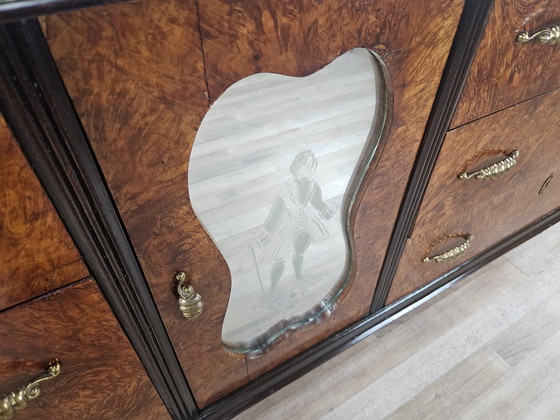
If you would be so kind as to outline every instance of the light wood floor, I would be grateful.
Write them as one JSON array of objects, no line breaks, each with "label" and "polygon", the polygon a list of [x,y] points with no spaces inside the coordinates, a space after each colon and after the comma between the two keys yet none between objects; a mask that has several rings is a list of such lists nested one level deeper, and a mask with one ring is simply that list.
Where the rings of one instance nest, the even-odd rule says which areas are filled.
[{"label": "light wood floor", "polygon": [[560,223],[546,231],[454,285],[447,290],[384,327],[372,335],[240,415],[237,419],[421,419],[560,419]]}]

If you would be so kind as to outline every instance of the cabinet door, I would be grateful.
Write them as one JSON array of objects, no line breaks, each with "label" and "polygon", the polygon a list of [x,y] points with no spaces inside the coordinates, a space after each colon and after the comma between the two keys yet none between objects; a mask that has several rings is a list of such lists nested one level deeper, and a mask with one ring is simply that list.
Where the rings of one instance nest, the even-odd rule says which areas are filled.
[{"label": "cabinet door", "polygon": [[[560,87],[560,73],[558,69],[560,62],[560,3],[556,0],[496,0],[482,40],[468,76],[465,87],[457,107],[451,126],[456,127],[481,117],[498,111],[556,88]],[[529,42],[516,41],[524,30],[530,37],[540,32],[543,38],[538,36]]]},{"label": "cabinet door", "polygon": [[0,295],[0,310],[14,305],[66,284],[87,277],[88,273],[75,246],[47,196],[0,115]]},{"label": "cabinet door", "polygon": [[[413,233],[406,246],[389,294],[388,304],[448,272],[465,262],[491,248],[494,244],[560,207],[560,183],[557,178],[560,170],[560,147],[558,143],[560,120],[555,117],[555,111],[560,105],[560,90],[515,106],[452,131],[447,135],[420,209]],[[437,262],[434,257],[455,249],[456,258]],[[457,249],[468,240],[468,249]],[[488,176],[481,173],[486,167]],[[423,262],[427,256],[431,261]]]},{"label": "cabinet door", "polygon": [[[196,400],[201,408],[368,313],[392,229],[463,5],[462,0],[408,2],[391,0],[367,3],[286,1],[172,1],[163,3],[149,0],[47,17],[44,31],[119,209]],[[306,294],[305,272],[314,267],[331,273],[329,290],[298,310],[276,318],[275,304],[289,305]],[[178,306],[175,275],[182,271],[204,303],[203,314],[191,323],[184,319]],[[243,226],[262,231],[242,244],[246,259],[237,266],[227,258],[229,236],[246,237]],[[259,317],[261,306],[270,306],[265,323],[241,338],[223,339],[237,327]],[[338,222],[338,252],[318,262],[309,256],[334,235]],[[371,69],[359,75],[347,54],[365,57]],[[246,288],[236,283],[239,266],[253,272]],[[353,140],[356,131],[361,142],[352,160],[343,151]],[[267,118],[266,129],[257,137],[259,118]],[[239,310],[237,318],[227,318],[232,302]],[[352,107],[366,100],[365,115]],[[283,82],[298,85],[287,94]],[[229,184],[239,185],[236,189],[212,189]],[[277,300],[273,295],[285,288],[286,294]],[[309,119],[323,122],[307,129]],[[258,127],[250,133],[242,130],[253,124]],[[296,142],[314,137],[319,143]],[[301,216],[296,224],[288,214]],[[316,115],[302,122],[301,115]],[[323,78],[323,84],[306,83]],[[328,72],[339,67],[335,78]]]}]

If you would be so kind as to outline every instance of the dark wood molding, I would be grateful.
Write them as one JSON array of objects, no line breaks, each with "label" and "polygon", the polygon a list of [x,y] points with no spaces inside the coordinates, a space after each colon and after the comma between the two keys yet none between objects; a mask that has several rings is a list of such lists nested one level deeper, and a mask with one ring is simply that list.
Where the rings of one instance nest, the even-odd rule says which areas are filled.
[{"label": "dark wood molding", "polygon": [[37,20],[31,20],[0,26],[0,109],[19,142],[26,156],[56,208],[91,272],[112,308],[174,419],[191,418],[197,416],[197,408],[130,243],[79,121],[59,75]]},{"label": "dark wood molding", "polygon": [[30,19],[42,15],[95,6],[122,2],[127,0],[7,0],[0,0],[0,23],[12,22],[23,19]]},{"label": "dark wood molding", "polygon": [[467,0],[451,49],[442,78],[413,169],[399,213],[381,272],[380,277],[371,307],[372,314],[385,306],[388,294],[408,237],[412,229],[432,171],[461,94],[471,64],[482,36],[492,6],[494,1]]},{"label": "dark wood molding", "polygon": [[553,225],[560,222],[560,209],[545,216],[532,224],[525,229],[503,240],[487,252],[472,259],[421,288],[341,331],[263,375],[230,395],[204,409],[200,414],[201,419],[221,419],[230,418],[277,391],[354,344],[378,330],[388,323],[409,311],[412,306],[420,304],[434,297],[454,284],[495,259]]}]

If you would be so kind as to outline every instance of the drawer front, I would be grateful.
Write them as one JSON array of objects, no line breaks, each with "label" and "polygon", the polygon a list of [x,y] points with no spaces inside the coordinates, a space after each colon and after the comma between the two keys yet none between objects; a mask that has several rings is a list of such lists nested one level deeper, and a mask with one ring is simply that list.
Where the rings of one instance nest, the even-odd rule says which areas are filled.
[{"label": "drawer front", "polygon": [[516,38],[523,29],[531,35],[540,30],[557,25],[560,32],[560,1],[555,0],[496,0],[486,29],[478,51],[471,68],[451,126],[455,127],[500,110],[556,88],[560,86],[560,33],[556,45],[542,44],[536,39],[527,43],[516,43]]},{"label": "drawer front", "polygon": [[[408,2],[404,0],[369,2],[250,1],[236,2],[218,0],[161,2],[149,0],[48,17],[44,26],[48,41],[119,209],[198,405],[203,407],[368,313],[391,232],[463,6],[462,0]],[[221,334],[233,284],[228,266],[193,211],[195,194],[189,190],[189,161],[200,124],[207,111],[217,108],[221,95],[239,80],[260,73],[305,77],[315,74],[340,56],[360,46],[376,51],[392,79],[388,91],[392,96],[392,122],[356,197],[350,218],[354,253],[347,285],[335,303],[334,314],[297,330],[277,329],[280,338],[262,354],[243,355],[225,349]],[[301,268],[301,255],[285,256],[297,247],[319,250],[316,246],[325,236],[321,222],[335,207],[326,208],[317,216],[310,208],[306,220],[314,226],[314,234],[274,250],[285,255],[273,269],[258,271],[250,282],[264,298],[274,291],[273,278],[285,277]],[[200,318],[188,323],[179,310],[174,279],[178,271],[186,272],[194,288],[205,303]],[[326,134],[343,140],[352,124],[346,123]],[[257,250],[246,261],[257,266],[264,253]],[[225,153],[208,146],[208,157]],[[332,166],[319,162],[319,168],[343,169],[344,165]],[[287,165],[277,165],[285,169],[281,176],[292,179]],[[229,144],[227,153],[246,147]],[[218,174],[224,167],[217,162],[213,171]],[[261,306],[246,304],[257,313]],[[267,308],[277,303],[272,300],[264,302]],[[309,90],[301,90],[301,98],[309,94]],[[256,189],[257,181],[246,188]],[[240,204],[250,207],[250,199]],[[263,142],[252,142],[257,149]],[[333,101],[332,108],[341,106]]]},{"label": "drawer front", "polygon": [[0,343],[0,394],[5,395],[26,386],[32,379],[44,373],[45,369],[52,360],[59,359],[61,366],[60,374],[40,385],[41,393],[37,398],[29,401],[27,406],[16,414],[16,419],[60,418],[77,419],[163,419],[170,418],[140,362],[94,282],[89,279],[40,298],[15,307],[0,314],[0,329],[3,339]]},{"label": "drawer front", "polygon": [[74,244],[32,170],[11,134],[4,120],[0,116],[0,304],[1,310],[66,284],[87,277],[88,273]]},{"label": "drawer front", "polygon": [[[412,236],[407,243],[389,294],[388,302],[392,302],[442,275],[458,265],[485,251],[498,241],[523,228],[535,220],[560,207],[560,120],[556,115],[560,105],[560,91],[553,92],[454,130],[447,135],[423,201]],[[470,173],[504,160],[514,150],[520,151],[516,163],[508,172],[494,179],[477,179],[473,177],[464,181],[457,177],[463,172]],[[447,262],[422,262],[423,258],[432,256],[460,245],[466,239],[457,235],[450,238],[445,237],[456,233],[473,235],[469,248],[462,256]]]}]

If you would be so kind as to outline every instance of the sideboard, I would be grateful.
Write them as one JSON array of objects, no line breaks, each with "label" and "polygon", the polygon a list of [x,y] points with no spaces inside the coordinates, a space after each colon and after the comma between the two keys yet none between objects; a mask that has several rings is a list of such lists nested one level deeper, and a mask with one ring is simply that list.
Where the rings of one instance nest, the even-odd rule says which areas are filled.
[{"label": "sideboard", "polygon": [[411,305],[439,291],[560,220],[560,148],[557,141],[560,125],[555,111],[559,108],[560,6],[555,1],[473,0],[344,2],[255,0],[247,1],[18,1],[0,2],[0,127],[1,169],[3,176],[0,218],[0,309],[6,340],[0,358],[4,416],[92,418],[229,418],[367,335]]}]

